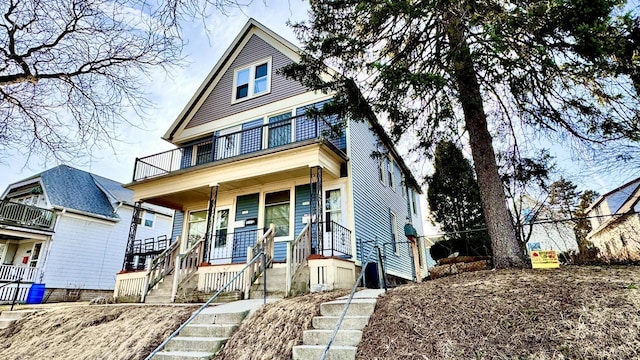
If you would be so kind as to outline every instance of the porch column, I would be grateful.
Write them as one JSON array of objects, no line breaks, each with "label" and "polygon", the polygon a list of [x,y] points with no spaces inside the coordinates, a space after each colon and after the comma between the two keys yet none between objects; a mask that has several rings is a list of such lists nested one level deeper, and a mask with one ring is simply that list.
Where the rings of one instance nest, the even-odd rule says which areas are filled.
[{"label": "porch column", "polygon": [[323,194],[322,185],[322,167],[318,166],[310,167],[310,214],[312,221],[311,231],[312,243],[315,239],[316,247],[316,253],[322,253],[323,245],[323,209],[322,198]]},{"label": "porch column", "polygon": [[208,207],[207,220],[205,237],[203,249],[202,262],[204,264],[209,264],[210,260],[210,252],[211,240],[214,235],[213,227],[215,219],[216,204],[217,200],[218,189],[218,185],[210,186],[210,195]]},{"label": "porch column", "polygon": [[140,220],[141,206],[142,202],[138,200],[135,204],[133,211],[128,239],[124,262],[123,269],[129,271],[134,269],[134,245],[137,229],[138,224]]}]

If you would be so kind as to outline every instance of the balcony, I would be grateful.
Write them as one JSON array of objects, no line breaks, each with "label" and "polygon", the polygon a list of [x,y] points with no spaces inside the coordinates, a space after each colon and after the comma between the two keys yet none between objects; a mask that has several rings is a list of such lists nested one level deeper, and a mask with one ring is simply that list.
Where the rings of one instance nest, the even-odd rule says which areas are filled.
[{"label": "balcony", "polygon": [[13,202],[6,200],[2,200],[0,203],[0,224],[10,225],[41,230],[53,230],[55,223],[55,213],[50,210],[28,205]]},{"label": "balcony", "polygon": [[336,116],[329,118],[308,118],[306,114],[267,124],[255,126],[248,126],[240,130],[223,134],[218,134],[192,145],[136,159],[133,178],[134,182],[161,176],[180,170],[230,159],[239,158],[249,155],[259,155],[268,151],[278,151],[279,148],[286,149],[288,145],[315,139],[326,139],[338,149],[343,151],[347,148],[344,134],[339,130],[340,122]]}]

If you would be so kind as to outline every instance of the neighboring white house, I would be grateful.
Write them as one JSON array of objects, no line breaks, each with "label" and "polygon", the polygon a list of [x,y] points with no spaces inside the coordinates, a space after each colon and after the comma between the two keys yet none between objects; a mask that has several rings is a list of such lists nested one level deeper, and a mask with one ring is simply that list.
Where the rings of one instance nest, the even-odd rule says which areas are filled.
[{"label": "neighboring white house", "polygon": [[[20,277],[22,282],[19,298],[24,301],[31,283],[44,283],[46,288],[44,301],[84,299],[89,299],[101,293],[110,294],[115,286],[115,273],[121,269],[129,232],[134,204],[132,191],[124,188],[118,182],[67,166],[62,165],[7,186],[0,203],[0,286]],[[152,239],[157,247],[159,235],[162,243],[165,235],[169,243],[173,211],[158,206],[144,204],[137,236],[142,239]],[[10,300],[15,290],[15,284],[0,288],[0,301]]]}]

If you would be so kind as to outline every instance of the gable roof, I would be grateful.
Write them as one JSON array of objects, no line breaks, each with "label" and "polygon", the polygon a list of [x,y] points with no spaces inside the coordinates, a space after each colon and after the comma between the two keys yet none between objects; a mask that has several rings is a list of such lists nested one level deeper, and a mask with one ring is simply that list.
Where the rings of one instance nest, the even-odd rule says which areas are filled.
[{"label": "gable roof", "polygon": [[[284,54],[296,62],[300,61],[300,57],[301,49],[281,36],[271,30],[254,19],[250,18],[210,72],[182,111],[171,125],[163,137],[164,140],[171,142],[176,134],[181,128],[185,127],[191,118],[196,112],[211,91],[216,85],[223,73],[239,53],[239,48],[243,43],[246,40],[257,31],[262,32],[266,35],[266,41],[279,44],[283,48],[288,51]],[[409,185],[410,185],[422,195],[421,187],[406,164],[403,159],[398,153],[390,137],[379,122],[373,110],[369,106],[369,110],[365,117],[370,124],[372,129],[378,136],[380,140],[387,148],[404,174]],[[336,74],[335,70],[327,66],[327,70],[328,74]],[[358,89],[359,97],[363,98]],[[354,82],[351,85],[357,88]]]},{"label": "gable roof", "polygon": [[257,30],[264,32],[270,42],[278,43],[288,50],[289,54],[283,54],[295,61],[299,61],[298,55],[301,50],[296,46],[290,42],[252,18],[250,18],[209,73],[203,82],[189,101],[185,107],[172,124],[162,138],[167,141],[171,142],[179,129],[186,124],[190,118],[196,111],[199,105],[216,85],[222,73],[238,54],[239,46]]},{"label": "gable roof", "polygon": [[622,201],[618,202],[621,204],[615,209],[610,209],[613,214],[617,213],[626,202],[636,191],[640,186],[640,178],[637,178],[620,186],[615,189],[608,192],[602,195],[593,202],[585,211],[586,212],[590,211],[596,207],[605,200],[610,199],[615,196],[622,196]]},{"label": "gable roof", "polygon": [[66,165],[61,165],[38,174],[40,178],[49,201],[53,206],[71,209],[115,219],[119,219],[118,215],[114,213],[114,208],[106,193],[101,190],[97,185],[92,174]]},{"label": "gable roof", "polygon": [[640,178],[637,178],[599,197],[587,210],[588,213],[604,200],[613,196],[618,195],[624,199],[616,209],[610,209],[612,214],[602,214],[605,215],[616,215],[614,216],[610,216],[597,227],[590,232],[590,236],[599,232],[624,217],[624,215],[631,213],[635,213],[634,209],[640,201]]}]

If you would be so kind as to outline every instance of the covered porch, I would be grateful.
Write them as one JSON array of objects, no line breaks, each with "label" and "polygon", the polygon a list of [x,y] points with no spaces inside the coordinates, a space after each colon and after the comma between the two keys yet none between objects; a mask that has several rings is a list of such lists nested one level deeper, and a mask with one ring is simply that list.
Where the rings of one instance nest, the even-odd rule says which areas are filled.
[{"label": "covered porch", "polygon": [[[174,208],[177,212],[173,233],[182,239],[173,250],[182,259],[188,258],[198,266],[192,273],[198,273],[198,291],[212,291],[246,264],[251,257],[251,251],[267,239],[273,242],[269,247],[270,266],[285,266],[290,275],[296,273],[312,254],[322,257],[333,257],[350,261],[355,240],[352,235],[347,204],[346,157],[339,150],[322,143],[314,143],[308,146],[235,162],[233,167],[218,165],[179,174],[172,174],[131,184],[137,200]],[[183,268],[177,256],[174,260],[160,261],[176,268]],[[150,287],[140,282],[133,292]],[[125,262],[124,271],[135,270],[134,266]],[[244,294],[249,289],[244,285],[239,287]],[[199,184],[195,183],[195,178],[201,179]]]}]

